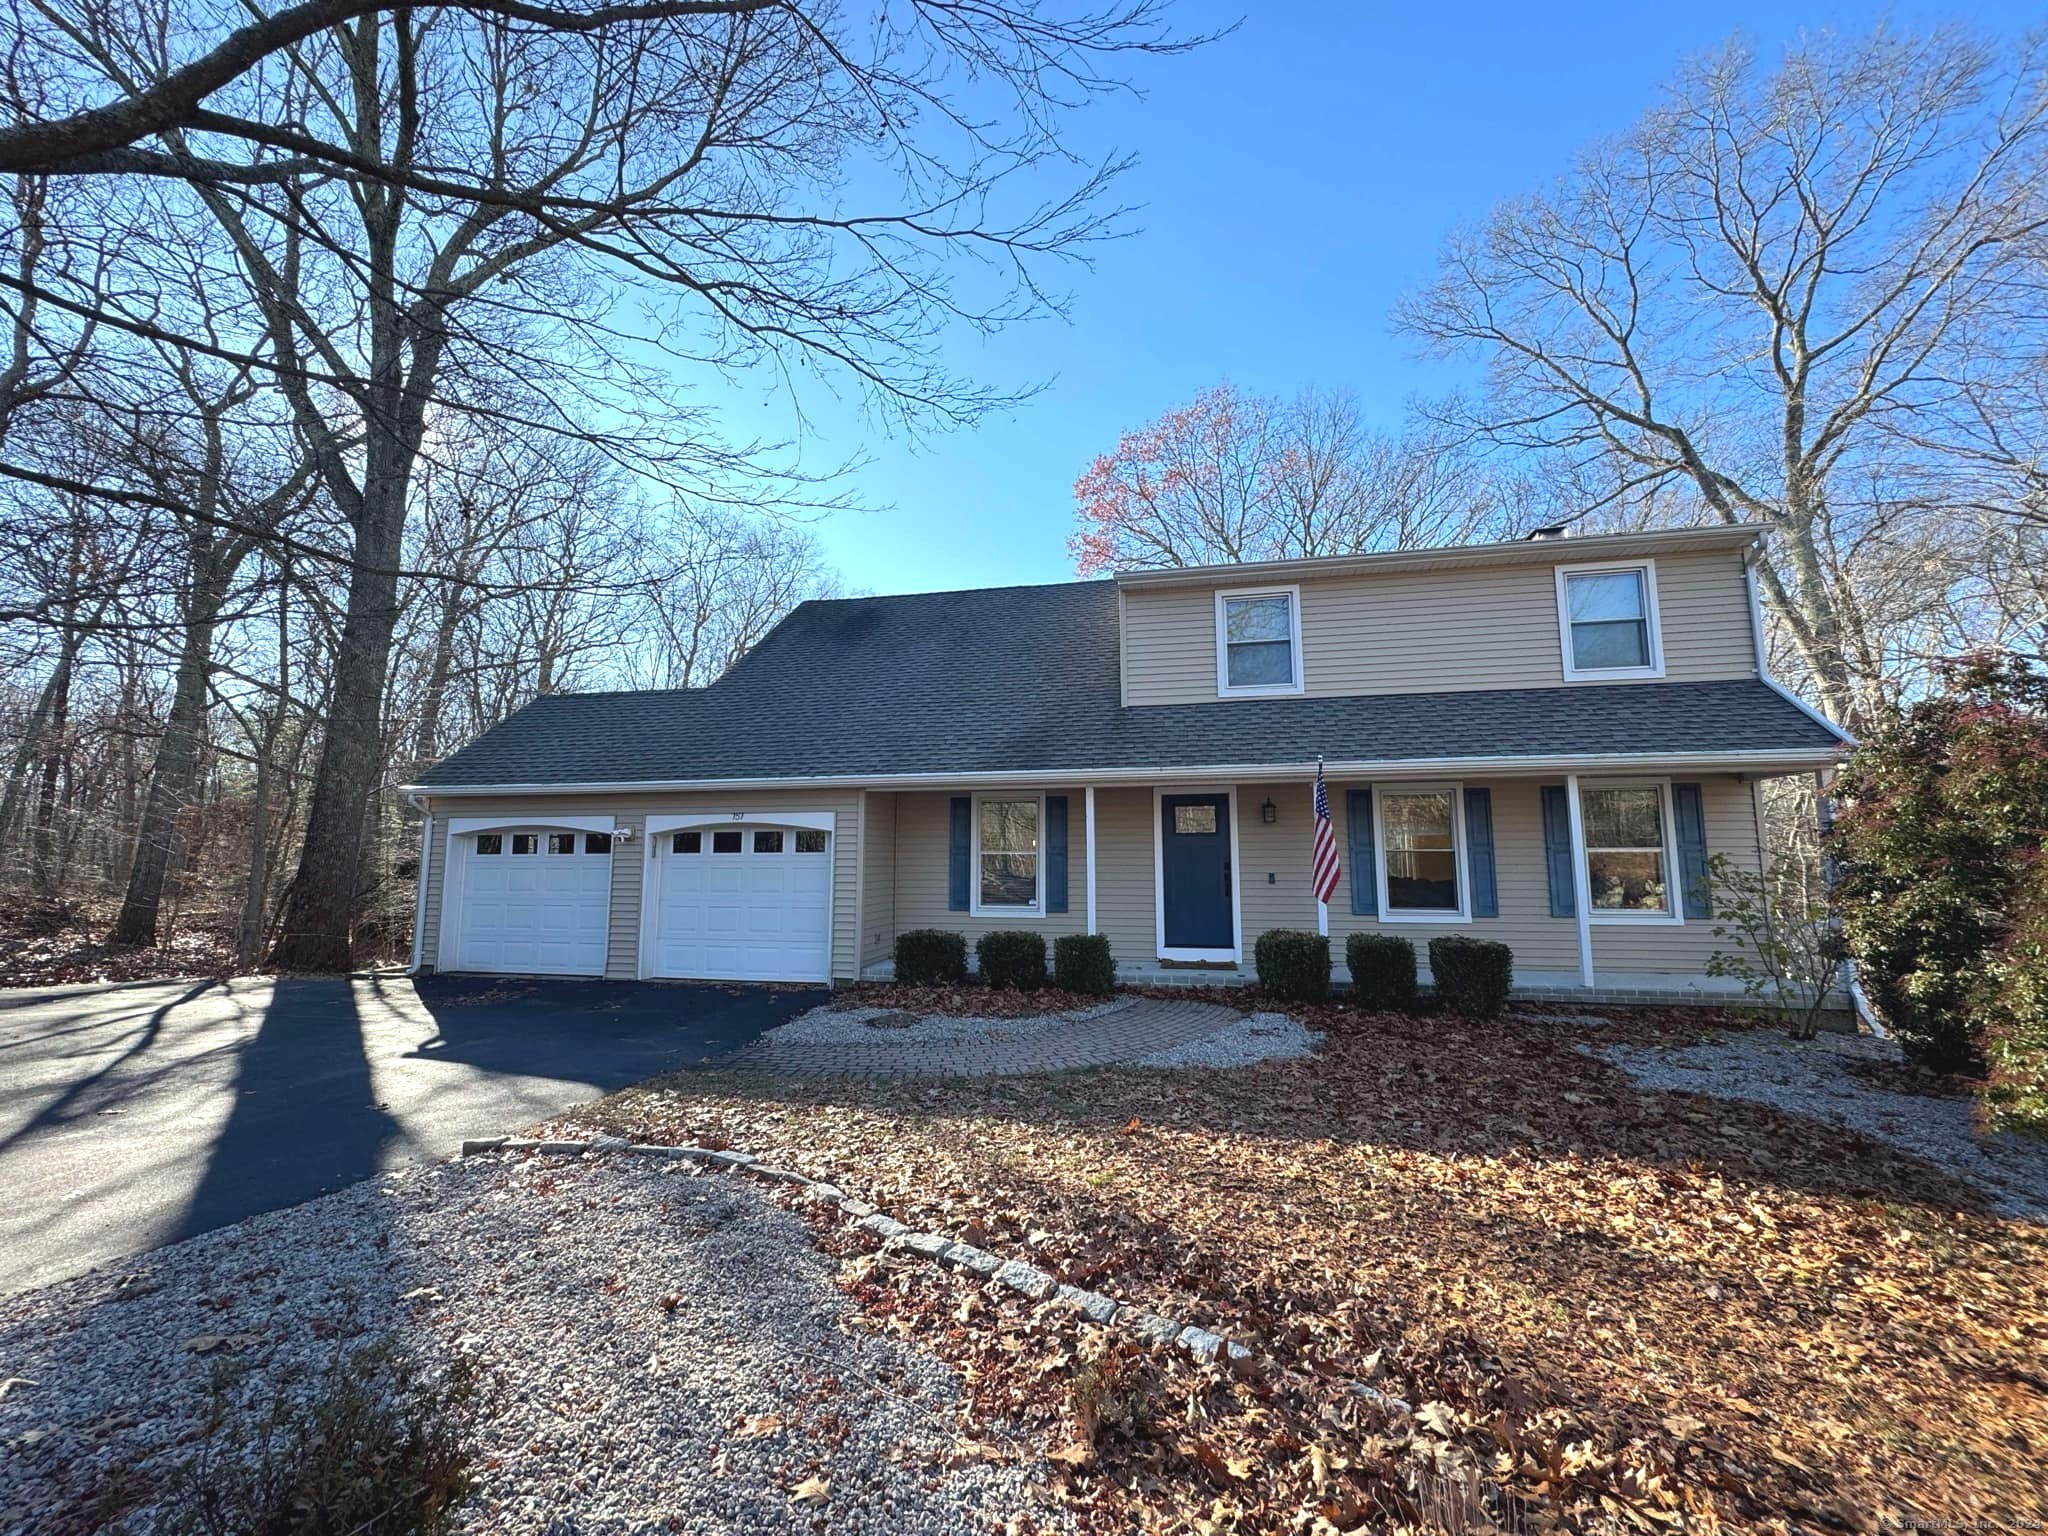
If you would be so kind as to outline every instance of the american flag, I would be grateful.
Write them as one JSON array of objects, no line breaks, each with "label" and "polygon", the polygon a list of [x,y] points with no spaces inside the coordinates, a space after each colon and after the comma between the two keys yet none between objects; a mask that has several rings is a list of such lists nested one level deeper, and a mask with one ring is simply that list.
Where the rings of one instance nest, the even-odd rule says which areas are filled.
[{"label": "american flag", "polygon": [[1336,890],[1340,875],[1340,867],[1321,760],[1319,759],[1314,792],[1314,825],[1312,871],[1313,888],[1319,902],[1327,905]]}]

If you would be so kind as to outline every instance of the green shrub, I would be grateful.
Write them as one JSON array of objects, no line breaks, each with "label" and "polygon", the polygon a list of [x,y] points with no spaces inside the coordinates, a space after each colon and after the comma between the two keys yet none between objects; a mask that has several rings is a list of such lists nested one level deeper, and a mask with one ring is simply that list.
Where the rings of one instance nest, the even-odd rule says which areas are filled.
[{"label": "green shrub", "polygon": [[1979,1010],[1982,977],[2018,914],[2015,897],[2024,871],[2048,834],[2048,681],[2018,663],[1975,661],[1950,670],[1947,691],[1889,715],[1867,730],[1835,786],[1845,803],[1830,841],[1842,872],[1835,889],[1849,952],[1858,960],[1866,987],[1911,1059],[1934,1070],[1976,1072],[1984,1067]]},{"label": "green shrub", "polygon": [[1315,1002],[1328,998],[1331,972],[1331,954],[1328,938],[1308,931],[1276,929],[1261,933],[1254,946],[1255,964],[1260,986],[1276,998],[1292,1001]]},{"label": "green shrub", "polygon": [[2048,1138],[2048,862],[2038,862],[2019,892],[2019,916],[1979,987],[1979,1006],[1989,1078],[1982,1098],[1989,1126]]},{"label": "green shrub", "polygon": [[1512,952],[1507,944],[1458,936],[1432,938],[1429,944],[1429,962],[1437,994],[1457,1013],[1469,1019],[1484,1020],[1496,1017],[1506,1004],[1512,985]]},{"label": "green shrub", "polygon": [[966,944],[963,934],[946,930],[921,929],[902,932],[896,939],[894,949],[894,973],[897,981],[913,985],[957,985],[966,975]]},{"label": "green shrub", "polygon": [[1412,942],[1396,935],[1355,933],[1348,936],[1345,947],[1346,963],[1351,975],[1354,999],[1364,1008],[1411,1010],[1417,999],[1417,958]]},{"label": "green shrub", "polygon": [[469,1487],[470,1429],[485,1411],[473,1366],[459,1360],[444,1379],[430,1379],[387,1342],[336,1356],[300,1397],[283,1387],[258,1407],[238,1407],[233,1378],[219,1375],[192,1455],[167,1479],[164,1502],[169,1514],[153,1528],[170,1536],[297,1536],[301,1533],[347,1533],[351,1536],[437,1536],[448,1528]]},{"label": "green shrub", "polygon": [[999,988],[1008,987],[1023,991],[1035,990],[1045,985],[1047,979],[1046,946],[1042,935],[1030,931],[1004,930],[987,933],[975,944],[978,966],[984,984]]},{"label": "green shrub", "polygon": [[1059,937],[1053,945],[1054,980],[1061,989],[1088,995],[1108,996],[1113,993],[1116,982],[1116,967],[1110,944],[1106,936],[1095,934],[1076,934]]}]

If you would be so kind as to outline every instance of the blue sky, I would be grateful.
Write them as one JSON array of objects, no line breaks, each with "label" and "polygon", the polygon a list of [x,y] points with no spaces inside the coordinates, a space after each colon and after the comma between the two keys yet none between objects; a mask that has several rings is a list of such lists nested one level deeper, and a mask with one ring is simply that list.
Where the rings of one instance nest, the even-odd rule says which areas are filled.
[{"label": "blue sky", "polygon": [[[999,386],[1047,385],[1026,407],[916,444],[876,435],[854,401],[807,389],[805,459],[818,466],[865,454],[853,488],[871,510],[832,515],[814,530],[850,589],[882,593],[1069,579],[1074,478],[1119,436],[1216,381],[1285,394],[1310,384],[1351,389],[1385,426],[1397,424],[1404,399],[1452,382],[1390,331],[1388,312],[1400,294],[1428,278],[1445,235],[1562,172],[1581,143],[1628,127],[1681,58],[1744,32],[1768,50],[1804,28],[1866,29],[1883,15],[1904,27],[1950,18],[2009,33],[2041,21],[2039,6],[1731,3],[1703,0],[1688,5],[1348,4],[1287,0],[1253,6],[1183,0],[1184,24],[1196,29],[1251,12],[1236,33],[1190,56],[1144,64],[1145,97],[1093,108],[1074,124],[1079,143],[1140,156],[1120,195],[1140,207],[1130,237],[1098,249],[1093,271],[1073,271],[1071,320],[1036,323],[988,341],[963,336],[947,352],[951,364]],[[754,393],[731,398],[736,424],[774,436],[790,432],[789,406]]]}]

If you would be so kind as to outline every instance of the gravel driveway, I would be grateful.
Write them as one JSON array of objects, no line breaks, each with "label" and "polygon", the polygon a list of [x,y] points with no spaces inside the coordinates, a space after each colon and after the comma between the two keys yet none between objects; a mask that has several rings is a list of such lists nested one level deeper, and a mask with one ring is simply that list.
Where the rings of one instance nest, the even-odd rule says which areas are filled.
[{"label": "gravel driveway", "polygon": [[[232,1336],[250,1402],[351,1345],[390,1336],[431,1362],[469,1354],[497,1390],[476,1447],[475,1482],[459,1530],[577,1536],[632,1532],[978,1532],[1030,1511],[1023,1529],[1064,1530],[1060,1516],[1033,1503],[1042,1465],[956,1457],[958,1382],[941,1363],[902,1342],[862,1331],[802,1220],[741,1179],[640,1159],[517,1159],[501,1155],[394,1172],[292,1210],[257,1217],[81,1279],[0,1300],[0,1430],[0,1532],[92,1529],[86,1511],[114,1468],[145,1488],[160,1482],[204,1410],[213,1363],[185,1346],[201,1336]],[[141,1505],[110,1529],[148,1532],[158,1513]],[[830,1497],[798,1503],[792,1496],[812,1476],[826,1480]]]},{"label": "gravel driveway", "polygon": [[1825,1033],[1805,1043],[1773,1031],[1761,1029],[1723,1036],[1682,1050],[1633,1046],[1580,1047],[1621,1067],[1637,1087],[1690,1092],[1760,1103],[1855,1130],[1919,1158],[1979,1188],[2002,1214],[2048,1223],[2048,1143],[2009,1135],[1981,1136],[1975,1130],[1973,1101],[1967,1097],[1936,1097],[1888,1091],[1871,1086],[1846,1069],[1854,1061],[1897,1063],[1903,1058],[1895,1042]]}]

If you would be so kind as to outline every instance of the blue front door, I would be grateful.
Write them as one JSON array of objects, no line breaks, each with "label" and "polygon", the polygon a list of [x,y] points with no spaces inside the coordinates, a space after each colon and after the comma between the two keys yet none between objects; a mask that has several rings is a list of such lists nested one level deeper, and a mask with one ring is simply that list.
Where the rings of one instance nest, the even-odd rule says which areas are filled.
[{"label": "blue front door", "polygon": [[1164,944],[1168,950],[1233,951],[1235,941],[1228,795],[1162,795],[1161,826]]}]

